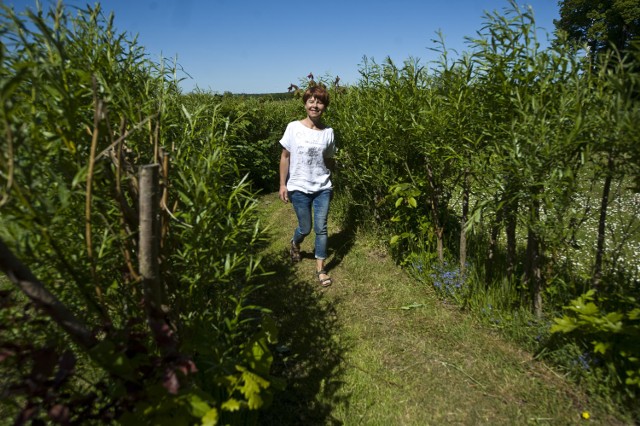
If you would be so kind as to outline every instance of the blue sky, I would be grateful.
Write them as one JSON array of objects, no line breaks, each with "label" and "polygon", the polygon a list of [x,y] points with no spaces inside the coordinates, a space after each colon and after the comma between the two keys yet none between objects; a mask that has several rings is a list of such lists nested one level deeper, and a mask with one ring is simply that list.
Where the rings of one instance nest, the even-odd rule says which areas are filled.
[{"label": "blue sky", "polygon": [[[424,65],[438,58],[432,50],[437,31],[442,31],[447,48],[461,52],[469,49],[464,40],[464,36],[474,36],[482,26],[485,11],[503,12],[509,5],[508,0],[368,0],[327,0],[323,2],[234,0],[107,0],[100,2],[105,12],[114,12],[116,29],[136,36],[152,60],[177,57],[178,62],[190,76],[180,84],[186,92],[196,87],[212,92],[255,93],[284,92],[291,83],[296,84],[310,72],[317,76],[339,76],[343,83],[354,84],[359,78],[358,70],[364,56],[379,62],[388,57],[399,64],[410,57],[419,58]],[[521,8],[532,6],[541,41],[545,42],[554,29],[553,20],[559,17],[558,0],[517,0]],[[35,0],[2,0],[7,5],[12,6],[18,11],[35,5]],[[82,7],[96,2],[88,0],[65,0],[65,5]],[[46,7],[56,0],[41,0]]]}]

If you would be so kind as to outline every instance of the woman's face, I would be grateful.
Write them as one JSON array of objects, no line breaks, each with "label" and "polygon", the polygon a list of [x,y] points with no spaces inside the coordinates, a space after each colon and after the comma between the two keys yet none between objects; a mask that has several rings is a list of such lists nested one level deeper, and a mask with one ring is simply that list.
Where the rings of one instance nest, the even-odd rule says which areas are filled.
[{"label": "woman's face", "polygon": [[318,118],[321,116],[325,109],[325,104],[318,99],[312,96],[306,101],[305,106],[306,112],[309,118],[313,119]]}]

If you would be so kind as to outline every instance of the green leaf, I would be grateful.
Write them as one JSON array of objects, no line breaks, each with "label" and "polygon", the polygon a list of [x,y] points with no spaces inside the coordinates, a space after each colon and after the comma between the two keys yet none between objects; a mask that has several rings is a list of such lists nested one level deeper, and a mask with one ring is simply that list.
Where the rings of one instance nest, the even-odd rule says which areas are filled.
[{"label": "green leaf", "polygon": [[550,333],[558,333],[556,332],[568,333],[572,331],[577,328],[577,324],[576,320],[567,316],[563,316],[562,318],[555,318],[554,320],[555,324],[550,328]]},{"label": "green leaf", "polygon": [[594,346],[594,352],[603,354],[604,355],[611,347],[611,343],[607,342],[591,342]]},{"label": "green leaf", "polygon": [[4,79],[0,80],[0,98],[3,101],[7,100],[12,94],[25,77],[30,69],[26,66],[22,66],[18,69],[14,69],[15,74],[9,79]]},{"label": "green leaf", "polygon": [[83,165],[78,171],[74,177],[72,181],[72,188],[75,188],[79,183],[84,182],[86,181],[88,172],[88,165]]},{"label": "green leaf", "polygon": [[218,413],[217,409],[213,408],[207,412],[201,419],[202,423],[203,426],[213,426],[217,425],[218,421]]},{"label": "green leaf", "polygon": [[197,395],[194,394],[189,396],[189,402],[191,410],[191,414],[195,417],[201,418],[207,414],[211,410],[211,406],[205,401]]},{"label": "green leaf", "polygon": [[599,313],[599,309],[595,304],[590,302],[584,305],[577,305],[573,307],[570,308],[570,309],[580,313],[583,316],[593,316],[598,314]]},{"label": "green leaf", "polygon": [[611,312],[604,317],[607,323],[607,329],[611,332],[617,333],[621,331],[623,327],[622,319],[624,319],[624,315],[619,312]]},{"label": "green leaf", "polygon": [[231,398],[226,401],[222,403],[221,408],[226,411],[231,411],[231,412],[240,410],[242,406],[241,402],[234,398]]},{"label": "green leaf", "polygon": [[278,339],[278,334],[279,332],[278,327],[275,321],[272,317],[268,316],[264,316],[262,322],[262,329],[266,336],[268,344],[273,344],[277,343]]},{"label": "green leaf", "polygon": [[237,367],[238,369],[242,371],[242,376],[244,381],[244,385],[240,389],[243,394],[247,399],[248,405],[250,409],[259,409],[263,404],[263,400],[260,395],[262,389],[268,388],[270,383],[261,377],[243,368]]},{"label": "green leaf", "polygon": [[403,306],[398,309],[403,310],[409,310],[418,308],[426,306],[425,304],[418,303],[414,303],[412,304]]},{"label": "green leaf", "polygon": [[58,190],[58,197],[60,204],[62,208],[67,208],[69,205],[69,201],[71,196],[71,192],[66,186],[63,182],[58,182],[57,188]]}]

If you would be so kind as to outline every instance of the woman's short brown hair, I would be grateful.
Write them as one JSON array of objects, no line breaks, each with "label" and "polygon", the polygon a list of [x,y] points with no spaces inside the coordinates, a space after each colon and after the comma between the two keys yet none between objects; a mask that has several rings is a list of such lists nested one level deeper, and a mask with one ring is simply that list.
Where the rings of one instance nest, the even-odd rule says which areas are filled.
[{"label": "woman's short brown hair", "polygon": [[302,99],[305,104],[309,98],[315,98],[321,102],[325,105],[325,107],[329,105],[329,94],[325,87],[321,85],[315,85],[306,89],[304,93]]}]

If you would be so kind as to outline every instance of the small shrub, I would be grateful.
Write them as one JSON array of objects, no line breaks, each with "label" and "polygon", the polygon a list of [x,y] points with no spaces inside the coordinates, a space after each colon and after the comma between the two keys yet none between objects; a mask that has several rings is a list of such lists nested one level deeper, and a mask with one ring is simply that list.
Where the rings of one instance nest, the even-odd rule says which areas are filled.
[{"label": "small shrub", "polygon": [[606,377],[608,383],[612,384],[614,389],[619,389],[627,401],[636,401],[640,393],[640,309],[635,298],[616,295],[600,295],[594,290],[591,290],[577,298],[564,308],[565,314],[555,319],[550,332],[561,336],[560,342],[571,347],[579,347],[580,351],[574,364],[583,369],[597,371],[599,375]]}]

